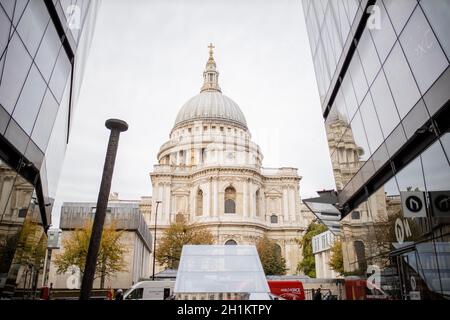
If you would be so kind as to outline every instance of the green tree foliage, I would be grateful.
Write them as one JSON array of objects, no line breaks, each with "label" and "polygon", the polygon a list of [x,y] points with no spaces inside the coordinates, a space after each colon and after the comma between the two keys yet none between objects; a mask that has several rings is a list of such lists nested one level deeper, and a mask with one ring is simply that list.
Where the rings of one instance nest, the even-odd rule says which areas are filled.
[{"label": "green tree foliage", "polygon": [[[96,265],[95,278],[101,278],[101,288],[103,288],[105,279],[110,278],[117,272],[125,271],[125,263],[124,256],[127,250],[123,246],[120,239],[124,231],[117,231],[115,222],[113,221],[104,228],[102,235],[101,243]],[[63,250],[60,254],[56,255],[54,262],[57,269],[57,273],[61,274],[71,270],[75,265],[80,270],[81,274],[84,272],[86,257],[88,250],[93,223],[90,220],[83,228],[73,231],[68,238],[62,241],[62,246]]]},{"label": "green tree foliage", "polygon": [[210,231],[203,227],[194,224],[190,224],[185,221],[185,219],[177,219],[177,221],[171,224],[169,228],[165,230],[163,236],[158,242],[156,250],[156,259],[159,264],[171,269],[177,269],[178,267],[182,249],[184,245],[208,245],[213,244],[214,238]]},{"label": "green tree foliage", "polygon": [[265,273],[267,275],[283,275],[286,273],[285,260],[282,256],[280,248],[276,243],[276,242],[270,239],[266,236],[265,236],[259,240],[256,247]]},{"label": "green tree foliage", "polygon": [[303,256],[303,260],[297,265],[297,270],[304,273],[304,274],[314,278],[316,277],[315,266],[315,259],[312,250],[312,238],[317,235],[327,230],[326,226],[320,223],[312,222],[308,227],[305,234],[298,242],[302,249]]}]

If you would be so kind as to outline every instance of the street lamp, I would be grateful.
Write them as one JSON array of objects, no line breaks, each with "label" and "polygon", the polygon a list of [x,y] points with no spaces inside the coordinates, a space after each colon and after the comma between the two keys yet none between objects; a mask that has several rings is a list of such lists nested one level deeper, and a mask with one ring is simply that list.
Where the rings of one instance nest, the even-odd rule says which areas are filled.
[{"label": "street lamp", "polygon": [[155,268],[156,250],[156,241],[157,223],[157,216],[159,204],[163,201],[156,201],[156,202],[155,219],[154,236],[153,253],[153,265],[152,280],[155,280]]}]

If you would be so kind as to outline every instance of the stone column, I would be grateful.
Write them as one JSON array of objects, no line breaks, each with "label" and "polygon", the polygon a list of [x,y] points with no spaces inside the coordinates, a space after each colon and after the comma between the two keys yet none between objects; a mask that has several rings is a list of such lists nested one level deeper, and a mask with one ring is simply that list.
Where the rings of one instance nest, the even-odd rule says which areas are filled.
[{"label": "stone column", "polygon": [[155,220],[156,208],[156,201],[160,200],[159,195],[159,184],[160,183],[156,182],[152,191],[153,196],[152,197],[152,201],[151,216],[150,223],[153,224],[154,224]]},{"label": "stone column", "polygon": [[219,208],[218,189],[218,180],[217,178],[213,180],[213,214],[216,218],[219,214]]},{"label": "stone column", "polygon": [[191,217],[194,218],[196,217],[196,213],[197,209],[196,206],[196,188],[192,187],[190,191],[190,199],[189,204],[188,204]]},{"label": "stone column", "polygon": [[172,202],[171,196],[171,192],[170,183],[166,183],[165,186],[165,197],[166,201],[165,206],[164,220],[163,221],[167,223],[170,221],[171,207],[171,200]]},{"label": "stone column", "polygon": [[204,198],[204,200],[206,203],[205,207],[206,211],[204,211],[204,215],[209,217],[213,216],[211,214],[211,184],[209,180],[206,185],[206,194]]},{"label": "stone column", "polygon": [[260,198],[261,196],[260,203],[260,207],[261,211],[260,214],[260,218],[265,221],[266,221],[267,213],[268,215],[266,208],[266,199],[264,190],[261,190],[260,193]]},{"label": "stone column", "polygon": [[252,220],[255,216],[255,200],[254,187],[253,183],[250,183],[249,186],[249,195],[250,213],[250,218],[252,218]]},{"label": "stone column", "polygon": [[248,215],[247,209],[248,205],[248,183],[247,179],[244,180],[243,189],[243,217],[247,217]]},{"label": "stone column", "polygon": [[159,206],[159,210],[157,216],[157,222],[160,223],[164,214],[164,209],[165,205],[164,200],[164,185],[163,183],[159,183],[158,186],[158,192],[159,192],[157,200],[162,201],[161,205]]},{"label": "stone column", "polygon": [[283,210],[284,222],[288,222],[289,220],[289,211],[288,196],[288,192],[287,188],[283,188]]},{"label": "stone column", "polygon": [[291,221],[294,222],[296,221],[296,201],[295,197],[296,197],[295,193],[295,189],[293,188],[289,188],[290,198],[290,211]]}]

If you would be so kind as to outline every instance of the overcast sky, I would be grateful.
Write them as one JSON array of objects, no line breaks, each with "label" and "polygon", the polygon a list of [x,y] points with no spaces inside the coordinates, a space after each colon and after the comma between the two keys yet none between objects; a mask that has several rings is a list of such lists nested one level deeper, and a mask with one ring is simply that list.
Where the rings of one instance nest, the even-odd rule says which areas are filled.
[{"label": "overcast sky", "polygon": [[254,141],[259,144],[264,155],[263,167],[296,167],[303,178],[299,184],[302,198],[317,196],[315,191],[327,188],[334,188],[334,184],[316,83],[301,2],[297,0],[183,0],[177,1],[159,0],[104,0],[100,10],[79,102],[76,108],[74,122],[58,189],[53,219],[54,226],[59,224],[59,207],[63,201],[96,201],[100,183],[109,132],[104,126],[105,119],[116,117],[127,121],[130,127],[121,137],[111,191],[118,192],[121,199],[138,199],[142,196],[150,196],[152,191],[149,174],[157,160],[156,155],[161,145],[167,141],[179,109],[190,98],[199,93],[202,82],[202,73],[208,57],[208,45],[211,41],[215,46],[215,58],[220,75],[219,82],[223,93],[237,102],[246,117]]}]

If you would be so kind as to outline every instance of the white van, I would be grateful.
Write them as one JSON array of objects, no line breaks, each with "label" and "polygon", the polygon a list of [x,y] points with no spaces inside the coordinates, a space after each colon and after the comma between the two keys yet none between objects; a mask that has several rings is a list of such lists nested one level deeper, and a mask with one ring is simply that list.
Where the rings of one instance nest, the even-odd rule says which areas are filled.
[{"label": "white van", "polygon": [[172,296],[175,283],[175,281],[165,280],[156,280],[154,281],[145,281],[139,282],[134,285],[128,290],[124,293],[124,300],[164,300],[171,296]]}]

